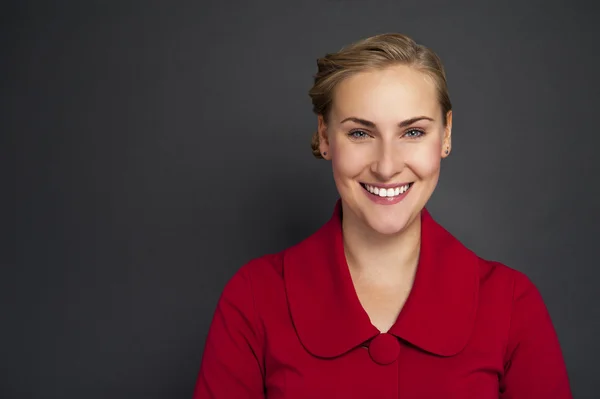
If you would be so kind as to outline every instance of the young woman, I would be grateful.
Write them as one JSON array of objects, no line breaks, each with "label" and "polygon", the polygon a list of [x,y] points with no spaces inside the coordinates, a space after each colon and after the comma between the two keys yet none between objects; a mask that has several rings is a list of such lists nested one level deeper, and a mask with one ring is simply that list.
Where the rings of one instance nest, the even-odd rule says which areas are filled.
[{"label": "young woman", "polygon": [[435,221],[425,207],[437,184],[441,161],[451,153],[452,109],[442,63],[432,51],[401,34],[386,34],[368,38],[318,60],[318,70],[310,94],[319,125],[312,142],[313,155],[331,162],[334,180],[340,196],[330,220],[308,239],[277,254],[266,255],[243,266],[226,285],[209,330],[194,399],[257,398],[328,398],[486,398],[525,399],[572,398],[567,373],[554,327],[538,290],[524,274],[496,262],[485,260],[470,251]]}]

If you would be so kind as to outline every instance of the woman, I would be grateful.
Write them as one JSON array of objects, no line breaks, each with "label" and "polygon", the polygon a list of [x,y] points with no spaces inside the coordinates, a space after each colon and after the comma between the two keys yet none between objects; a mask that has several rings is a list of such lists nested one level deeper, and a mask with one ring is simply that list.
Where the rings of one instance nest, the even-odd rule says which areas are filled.
[{"label": "woman", "polygon": [[313,155],[332,162],[333,176],[340,196],[330,220],[306,240],[277,254],[263,256],[244,265],[227,284],[222,294],[208,335],[194,398],[479,398],[533,399],[571,398],[569,383],[557,336],[538,290],[525,275],[504,265],[479,258],[433,220],[425,207],[437,184],[441,160],[451,153],[452,112],[443,65],[432,51],[397,33],[371,37],[318,60],[318,70],[310,94],[319,125],[312,141]]}]

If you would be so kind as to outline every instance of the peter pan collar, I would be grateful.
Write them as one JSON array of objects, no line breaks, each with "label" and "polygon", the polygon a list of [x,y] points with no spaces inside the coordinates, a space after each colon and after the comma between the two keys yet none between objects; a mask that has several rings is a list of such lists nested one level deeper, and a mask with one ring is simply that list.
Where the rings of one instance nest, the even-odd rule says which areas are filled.
[{"label": "peter pan collar", "polygon": [[[283,266],[286,291],[292,319],[299,338],[304,347],[315,356],[327,358],[336,357],[366,342],[379,334],[361,305],[354,288],[344,254],[341,221],[341,201],[337,200],[332,218],[316,232],[300,243],[284,251]],[[452,356],[461,351],[467,344],[475,323],[479,284],[478,267],[479,258],[464,246],[433,219],[427,210],[423,209],[421,213],[422,227],[420,257],[412,290],[397,320],[388,332],[428,352],[442,356]]]}]

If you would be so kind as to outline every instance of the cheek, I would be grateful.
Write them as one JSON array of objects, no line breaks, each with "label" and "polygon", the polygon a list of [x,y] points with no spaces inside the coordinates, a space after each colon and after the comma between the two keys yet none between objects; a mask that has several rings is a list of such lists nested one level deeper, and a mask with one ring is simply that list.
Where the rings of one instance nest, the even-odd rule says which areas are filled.
[{"label": "cheek", "polygon": [[333,142],[330,148],[332,156],[332,166],[335,178],[354,178],[362,172],[367,162],[364,151],[360,151],[359,148],[354,148],[350,146],[344,146],[337,143]]},{"label": "cheek", "polygon": [[334,177],[337,179],[352,178],[359,174],[361,170],[358,166],[356,162],[351,162],[351,157],[335,156],[332,160],[332,165]]},{"label": "cheek", "polygon": [[441,161],[440,144],[436,142],[425,146],[420,146],[413,151],[407,159],[407,163],[411,168],[419,177],[424,178],[435,176],[439,172]]}]

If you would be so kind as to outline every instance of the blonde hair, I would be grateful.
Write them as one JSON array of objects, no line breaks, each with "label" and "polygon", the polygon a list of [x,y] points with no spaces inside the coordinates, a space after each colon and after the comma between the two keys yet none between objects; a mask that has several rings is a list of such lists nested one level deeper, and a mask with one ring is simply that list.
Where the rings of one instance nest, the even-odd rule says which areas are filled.
[{"label": "blonde hair", "polygon": [[[326,122],[331,106],[335,87],[344,79],[356,73],[371,69],[381,69],[393,65],[401,64],[414,67],[432,78],[437,89],[438,99],[442,110],[444,126],[446,123],[446,115],[452,108],[448,92],[445,70],[439,57],[430,49],[417,43],[407,35],[389,33],[374,36],[361,40],[343,48],[339,52],[328,54],[317,60],[318,71],[314,77],[314,85],[309,91],[313,106],[313,112],[318,115],[322,115]],[[312,137],[311,145],[313,154],[316,158],[322,158],[319,148],[319,135],[316,131]]]}]

